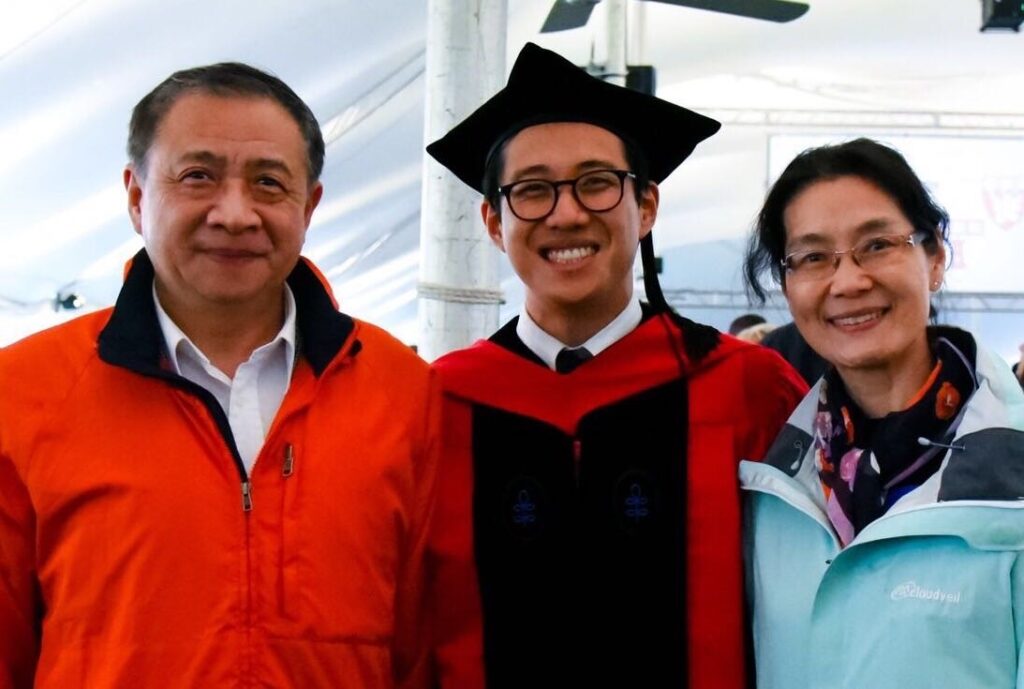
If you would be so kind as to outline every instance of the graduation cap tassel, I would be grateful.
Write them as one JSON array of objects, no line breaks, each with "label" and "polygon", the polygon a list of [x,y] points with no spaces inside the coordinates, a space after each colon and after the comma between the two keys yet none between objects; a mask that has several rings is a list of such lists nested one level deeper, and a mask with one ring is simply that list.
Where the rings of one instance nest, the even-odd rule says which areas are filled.
[{"label": "graduation cap tassel", "polygon": [[673,320],[681,330],[683,335],[683,347],[687,357],[693,363],[697,363],[718,345],[720,334],[715,328],[695,322],[676,313],[665,299],[658,276],[657,262],[654,251],[653,232],[649,232],[640,242],[641,260],[643,270],[644,286],[648,302],[656,313],[664,314]]},{"label": "graduation cap tassel", "polygon": [[657,261],[654,250],[653,239],[653,233],[649,232],[640,242],[641,260],[643,272],[644,287],[648,301],[657,313],[671,313],[672,311],[665,298],[658,277]]}]

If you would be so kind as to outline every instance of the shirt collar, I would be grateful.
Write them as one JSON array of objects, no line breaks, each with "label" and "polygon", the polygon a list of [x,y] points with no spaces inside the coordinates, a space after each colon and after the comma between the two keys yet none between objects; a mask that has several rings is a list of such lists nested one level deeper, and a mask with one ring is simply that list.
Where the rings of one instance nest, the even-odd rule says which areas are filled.
[{"label": "shirt collar", "polygon": [[[586,348],[592,355],[596,356],[635,329],[642,320],[643,314],[639,299],[631,299],[620,314],[580,346]],[[516,328],[516,332],[521,341],[532,351],[550,368],[554,371],[556,357],[560,351],[568,346],[542,329],[528,313],[524,304],[520,312]]]},{"label": "shirt collar", "polygon": [[[205,364],[211,364],[206,356],[170,317],[162,306],[157,294],[154,280],[152,292],[157,317],[166,347],[168,357],[174,372],[180,374],[179,354],[185,355]],[[289,286],[284,284],[285,300],[284,322],[281,329],[273,340],[253,351],[267,351],[283,343],[287,375],[286,380],[290,380],[294,365],[296,348],[296,304],[294,296]]]}]

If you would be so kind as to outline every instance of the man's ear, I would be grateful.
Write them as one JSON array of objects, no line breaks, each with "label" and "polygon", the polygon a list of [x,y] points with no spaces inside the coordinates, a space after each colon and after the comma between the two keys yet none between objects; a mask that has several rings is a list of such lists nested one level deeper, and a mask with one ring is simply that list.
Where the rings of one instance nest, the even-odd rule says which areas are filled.
[{"label": "man's ear", "polygon": [[490,238],[497,248],[503,252],[505,251],[500,211],[494,208],[489,201],[485,199],[481,205],[481,215]]},{"label": "man's ear", "polygon": [[323,185],[318,181],[313,186],[309,192],[304,210],[304,217],[305,227],[308,229],[313,212],[319,204],[323,194]]},{"label": "man's ear", "polygon": [[650,182],[646,190],[643,192],[639,201],[640,221],[640,227],[639,238],[643,238],[650,233],[656,220],[660,198],[660,193],[657,183]]},{"label": "man's ear", "polygon": [[125,168],[123,172],[123,182],[127,192],[128,202],[128,212],[134,228],[141,237],[142,233],[141,209],[143,192],[142,189],[142,182],[133,165],[129,164]]}]

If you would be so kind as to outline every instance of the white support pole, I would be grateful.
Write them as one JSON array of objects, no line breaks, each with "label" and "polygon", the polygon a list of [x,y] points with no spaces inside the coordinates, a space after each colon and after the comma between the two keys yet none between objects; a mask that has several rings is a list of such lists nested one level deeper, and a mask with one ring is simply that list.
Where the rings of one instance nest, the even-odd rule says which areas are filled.
[{"label": "white support pole", "polygon": [[[488,238],[479,213],[481,198],[428,156],[424,155],[421,207],[419,301],[420,336],[417,348],[427,361],[488,335],[497,328],[501,294],[498,279],[498,253]],[[426,144],[440,138],[504,84],[505,70],[507,0],[429,0],[425,78],[426,99],[424,136]]]},{"label": "white support pole", "polygon": [[646,16],[647,2],[636,0],[628,0],[627,27],[627,64],[638,65],[647,65],[646,42]]},{"label": "white support pole", "polygon": [[605,0],[607,11],[607,64],[605,65],[606,81],[619,86],[625,86],[627,70],[626,40],[627,34],[627,7],[626,0]]}]

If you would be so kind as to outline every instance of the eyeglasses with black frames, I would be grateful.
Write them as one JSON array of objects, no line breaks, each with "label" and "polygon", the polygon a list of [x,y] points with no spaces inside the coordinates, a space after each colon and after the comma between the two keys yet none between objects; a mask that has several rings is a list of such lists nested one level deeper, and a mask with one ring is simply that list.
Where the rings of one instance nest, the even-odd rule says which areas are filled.
[{"label": "eyeglasses with black frames", "polygon": [[621,201],[624,194],[624,180],[628,177],[636,180],[636,175],[628,171],[611,169],[600,169],[587,172],[573,179],[560,180],[524,179],[499,187],[498,192],[504,196],[512,213],[518,218],[524,221],[539,221],[551,214],[557,205],[560,187],[568,185],[577,203],[586,210],[592,212],[604,212],[614,209]]},{"label": "eyeglasses with black frames", "polygon": [[843,255],[849,254],[855,264],[867,271],[884,268],[900,258],[904,248],[919,245],[927,238],[928,232],[916,231],[907,235],[879,235],[865,238],[851,248],[844,250],[829,250],[815,249],[799,251],[788,254],[780,262],[788,280],[812,281],[826,278],[834,274],[838,268]]}]

